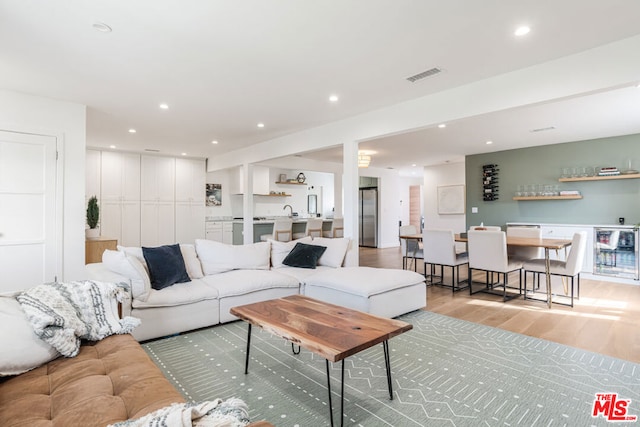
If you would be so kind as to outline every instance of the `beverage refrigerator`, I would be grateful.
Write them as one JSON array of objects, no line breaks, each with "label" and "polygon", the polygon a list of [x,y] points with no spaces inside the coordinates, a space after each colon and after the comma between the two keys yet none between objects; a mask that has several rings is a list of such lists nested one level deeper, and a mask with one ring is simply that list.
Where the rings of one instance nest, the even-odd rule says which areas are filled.
[{"label": "beverage refrigerator", "polygon": [[639,274],[638,230],[630,227],[598,227],[594,229],[594,274],[612,276],[640,280]]}]

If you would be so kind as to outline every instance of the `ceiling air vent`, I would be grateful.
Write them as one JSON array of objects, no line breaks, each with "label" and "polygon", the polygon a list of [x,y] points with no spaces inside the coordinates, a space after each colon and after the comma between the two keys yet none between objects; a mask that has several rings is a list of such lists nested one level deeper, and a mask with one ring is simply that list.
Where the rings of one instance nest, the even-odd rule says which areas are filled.
[{"label": "ceiling air vent", "polygon": [[533,129],[529,132],[535,133],[536,132],[542,132],[552,130],[556,129],[555,128],[555,126],[550,126],[548,127]]},{"label": "ceiling air vent", "polygon": [[435,67],[430,69],[409,77],[405,79],[413,83],[422,79],[436,75],[442,72],[443,71],[439,68]]},{"label": "ceiling air vent", "polygon": [[144,151],[151,152],[160,152],[160,150],[156,149],[144,149]]}]

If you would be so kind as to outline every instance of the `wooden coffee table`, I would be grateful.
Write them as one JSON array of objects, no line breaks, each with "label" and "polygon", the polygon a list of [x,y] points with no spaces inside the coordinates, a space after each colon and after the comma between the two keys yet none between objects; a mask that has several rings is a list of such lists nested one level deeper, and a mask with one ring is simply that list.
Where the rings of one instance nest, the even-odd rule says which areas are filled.
[{"label": "wooden coffee table", "polygon": [[255,325],[275,335],[291,341],[295,353],[294,343],[326,359],[327,382],[329,397],[329,405],[331,425],[333,426],[333,410],[331,400],[331,388],[329,362],[341,362],[341,396],[340,417],[342,426],[344,399],[344,359],[382,342],[384,353],[390,399],[393,398],[388,340],[414,328],[411,324],[398,320],[385,318],[327,303],[299,295],[260,302],[231,308],[230,313],[248,322],[248,331],[245,370],[248,374],[248,367],[252,325]]}]

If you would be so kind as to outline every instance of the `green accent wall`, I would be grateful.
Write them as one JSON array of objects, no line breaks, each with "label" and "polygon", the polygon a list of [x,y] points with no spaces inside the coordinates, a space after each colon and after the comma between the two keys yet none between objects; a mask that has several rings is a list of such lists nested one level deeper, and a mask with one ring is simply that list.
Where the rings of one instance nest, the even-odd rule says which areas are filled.
[{"label": "green accent wall", "polygon": [[[467,227],[480,224],[504,226],[508,222],[534,222],[568,224],[618,224],[618,217],[625,217],[625,225],[640,223],[640,179],[574,182],[558,182],[563,167],[596,167],[617,166],[622,172],[628,168],[628,159],[632,160],[632,168],[640,171],[640,134],[542,146],[466,156],[465,170],[466,174],[466,215]],[[544,184],[559,185],[559,190],[580,190],[584,199],[569,200],[513,201],[514,196],[519,184]],[[482,198],[482,168],[483,164],[497,164],[499,171],[499,200],[486,202]],[[472,207],[478,207],[478,213],[472,213]]]}]

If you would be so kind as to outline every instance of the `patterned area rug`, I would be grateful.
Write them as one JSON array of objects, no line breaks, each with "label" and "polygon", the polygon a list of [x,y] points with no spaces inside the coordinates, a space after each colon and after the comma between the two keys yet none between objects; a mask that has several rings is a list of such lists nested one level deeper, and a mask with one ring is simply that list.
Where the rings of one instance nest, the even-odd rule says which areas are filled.
[{"label": "patterned area rug", "polygon": [[[597,418],[592,416],[596,393],[617,394],[617,399],[631,399],[625,414],[640,416],[640,365],[606,356],[425,311],[415,311],[399,318],[414,325],[414,329],[389,341],[395,400],[389,400],[382,344],[346,359],[344,424],[356,426],[594,426],[608,425],[606,403],[601,403]],[[325,363],[323,359],[303,349],[299,355],[292,354],[290,343],[253,327],[249,375],[244,375],[247,324],[239,321],[147,343],[142,346],[186,399],[199,401],[217,398],[240,397],[248,403],[252,420],[264,419],[278,426],[329,426],[329,415]],[[340,363],[332,365],[332,382],[334,417],[338,417],[339,407]]]}]

